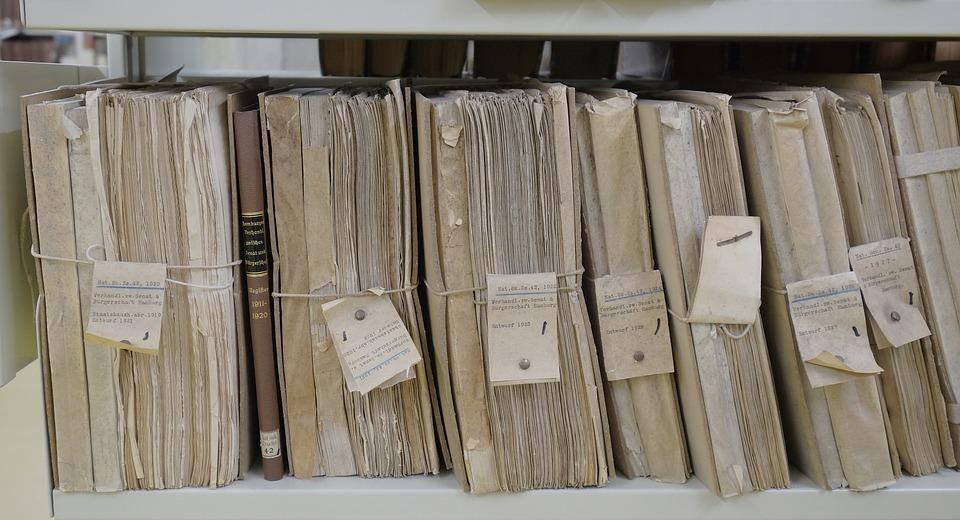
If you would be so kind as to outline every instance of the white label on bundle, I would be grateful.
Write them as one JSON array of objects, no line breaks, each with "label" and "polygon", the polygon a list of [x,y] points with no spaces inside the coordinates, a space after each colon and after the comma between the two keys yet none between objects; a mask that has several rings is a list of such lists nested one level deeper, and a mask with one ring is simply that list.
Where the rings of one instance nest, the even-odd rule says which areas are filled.
[{"label": "white label on bundle", "polygon": [[850,248],[849,257],[853,269],[861,283],[862,293],[873,322],[881,333],[874,335],[878,348],[898,347],[931,335],[930,331],[924,318],[918,308],[920,297],[918,280],[908,238],[893,238]]},{"label": "white label on bundle", "polygon": [[760,302],[761,253],[760,244],[760,221],[759,217],[735,216],[709,216],[701,244],[700,268],[697,285],[688,318],[690,322],[726,324],[753,324],[756,320]]},{"label": "white label on bundle", "polygon": [[609,381],[673,372],[674,368],[665,300],[661,276],[658,270],[648,272],[623,275],[608,275],[595,280],[595,290],[598,313],[598,325],[605,372]]},{"label": "white label on bundle", "polygon": [[487,274],[487,338],[488,376],[492,385],[506,385],[549,382],[558,382],[560,376],[559,359],[557,277],[555,273],[538,273],[534,274],[510,275]]},{"label": "white label on bundle", "polygon": [[162,320],[164,311],[166,264],[148,263],[96,261],[93,266],[90,315],[83,337],[94,343],[150,354],[158,354]]},{"label": "white label on bundle", "polygon": [[278,458],[281,454],[279,430],[266,431],[260,431],[260,445],[262,458],[267,459]]},{"label": "white label on bundle", "polygon": [[794,333],[800,355],[811,386],[815,388],[841,383],[882,372],[875,360],[867,338],[866,321],[859,282],[854,272],[848,272],[787,284],[787,291]]},{"label": "white label on bundle", "polygon": [[[405,374],[408,369],[421,361],[421,357],[406,327],[389,298],[383,295],[364,296],[343,298],[323,304],[322,311],[339,358],[348,390],[364,394],[401,374]],[[395,382],[405,379],[399,377]]]}]

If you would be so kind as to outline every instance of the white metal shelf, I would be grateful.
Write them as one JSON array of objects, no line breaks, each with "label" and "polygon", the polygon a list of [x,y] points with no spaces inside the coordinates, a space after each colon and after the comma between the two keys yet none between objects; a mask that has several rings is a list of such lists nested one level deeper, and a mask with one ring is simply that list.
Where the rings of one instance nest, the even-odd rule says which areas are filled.
[{"label": "white metal shelf", "polygon": [[398,479],[322,478],[307,481],[287,478],[277,482],[266,482],[256,473],[246,480],[218,490],[194,489],[156,491],[133,491],[107,494],[54,492],[54,512],[57,520],[198,520],[337,519],[368,520],[389,518],[427,520],[495,519],[510,520],[548,518],[552,520],[687,519],[749,520],[756,519],[846,519],[897,520],[905,518],[956,519],[960,513],[960,473],[946,469],[940,473],[921,478],[905,477],[891,488],[868,493],[820,490],[808,479],[795,472],[793,487],[787,490],[772,490],[724,500],[715,497],[696,479],[685,485],[660,484],[646,479],[627,480],[620,477],[604,488],[532,491],[517,494],[471,495],[461,491],[452,475]]},{"label": "white metal shelf", "polygon": [[553,36],[558,37],[664,38],[821,37],[921,37],[960,38],[960,4],[954,0],[406,0],[279,0],[241,3],[234,0],[24,0],[24,18],[29,27],[107,32],[326,35],[350,34],[367,35]]}]

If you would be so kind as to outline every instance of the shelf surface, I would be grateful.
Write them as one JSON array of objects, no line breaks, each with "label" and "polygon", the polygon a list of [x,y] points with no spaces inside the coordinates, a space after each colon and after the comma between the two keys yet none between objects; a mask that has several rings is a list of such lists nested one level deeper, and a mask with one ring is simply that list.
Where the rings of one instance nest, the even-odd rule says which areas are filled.
[{"label": "shelf surface", "polygon": [[252,3],[229,0],[24,0],[24,17],[28,27],[112,32],[325,35],[413,35],[601,37],[619,38],[754,37],[960,37],[960,4],[954,0],[401,0],[280,0]]},{"label": "shelf surface", "polygon": [[383,519],[387,518],[428,520],[548,518],[552,520],[655,519],[848,519],[892,520],[905,518],[956,519],[960,510],[960,473],[948,470],[922,478],[904,477],[891,488],[868,493],[843,490],[828,492],[820,490],[807,478],[794,471],[792,489],[772,490],[724,500],[715,497],[696,479],[685,485],[660,484],[646,479],[627,480],[619,477],[603,488],[531,491],[522,493],[475,496],[462,492],[452,475],[398,479],[321,478],[305,481],[287,477],[277,482],[265,482],[256,471],[249,479],[218,490],[196,489],[110,493],[54,493],[54,510],[57,520],[160,520],[177,519],[240,520],[349,518],[353,520]]}]

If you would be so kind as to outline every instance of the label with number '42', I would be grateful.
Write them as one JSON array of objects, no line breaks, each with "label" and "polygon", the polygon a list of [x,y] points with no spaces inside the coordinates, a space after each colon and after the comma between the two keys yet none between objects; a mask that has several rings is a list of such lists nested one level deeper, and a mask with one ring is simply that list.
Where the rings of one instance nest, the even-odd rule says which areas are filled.
[{"label": "label with number '42'", "polygon": [[93,343],[150,354],[158,354],[165,295],[166,264],[96,261],[93,268],[90,313],[84,335],[85,339]]}]

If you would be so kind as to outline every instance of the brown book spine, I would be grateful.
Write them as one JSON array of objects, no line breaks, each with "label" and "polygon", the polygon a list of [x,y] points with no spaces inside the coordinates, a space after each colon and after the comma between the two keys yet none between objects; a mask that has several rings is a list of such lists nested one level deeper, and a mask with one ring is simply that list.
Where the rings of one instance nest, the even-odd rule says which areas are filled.
[{"label": "brown book spine", "polygon": [[259,110],[238,111],[234,115],[234,129],[241,222],[242,247],[246,280],[249,320],[254,369],[257,411],[259,423],[261,454],[265,479],[270,481],[282,478],[284,471],[281,445],[280,416],[278,401],[278,385],[270,300],[269,258],[265,212],[264,176],[260,141]]}]

